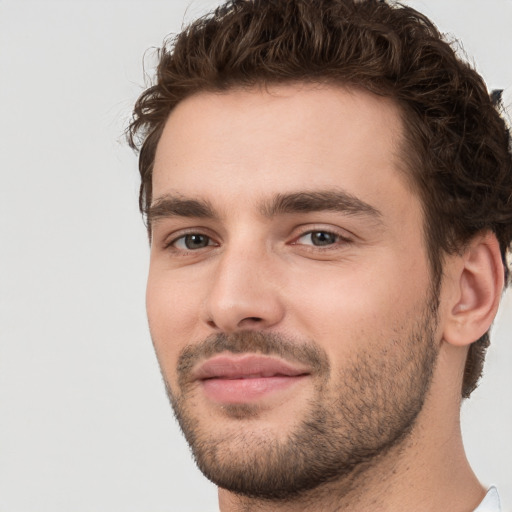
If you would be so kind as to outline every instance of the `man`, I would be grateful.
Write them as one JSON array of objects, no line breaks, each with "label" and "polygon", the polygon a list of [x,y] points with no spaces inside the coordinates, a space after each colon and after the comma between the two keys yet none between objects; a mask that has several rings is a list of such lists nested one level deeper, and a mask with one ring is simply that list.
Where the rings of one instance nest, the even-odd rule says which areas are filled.
[{"label": "man", "polygon": [[140,148],[141,210],[146,216],[152,246],[146,305],[153,342],[175,413],[202,473],[219,486],[219,510],[324,511],[448,511],[500,510],[496,489],[484,490],[465,458],[459,426],[460,401],[470,396],[481,374],[490,329],[508,276],[506,257],[512,238],[512,165],[509,134],[478,74],[457,58],[428,19],[412,9],[375,0],[235,0],[191,24],[161,53],[156,83],[139,97],[130,129],[132,146]]}]

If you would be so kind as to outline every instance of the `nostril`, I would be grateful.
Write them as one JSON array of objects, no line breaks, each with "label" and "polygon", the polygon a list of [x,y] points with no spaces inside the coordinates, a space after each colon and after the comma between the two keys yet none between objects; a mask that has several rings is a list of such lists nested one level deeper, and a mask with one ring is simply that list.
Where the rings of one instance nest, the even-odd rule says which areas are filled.
[{"label": "nostril", "polygon": [[[264,322],[263,318],[259,317],[245,317],[237,324],[237,328],[250,327],[251,325],[258,324]],[[215,329],[221,329],[223,328],[222,324],[218,325],[213,319],[206,320],[206,322],[209,327]]]},{"label": "nostril", "polygon": [[241,329],[245,329],[258,328],[265,323],[263,319],[264,318],[262,318],[258,316],[247,316],[239,322],[238,323],[238,328]]},{"label": "nostril", "polygon": [[264,323],[264,319],[260,317],[244,317],[238,324],[238,328],[249,328]]}]

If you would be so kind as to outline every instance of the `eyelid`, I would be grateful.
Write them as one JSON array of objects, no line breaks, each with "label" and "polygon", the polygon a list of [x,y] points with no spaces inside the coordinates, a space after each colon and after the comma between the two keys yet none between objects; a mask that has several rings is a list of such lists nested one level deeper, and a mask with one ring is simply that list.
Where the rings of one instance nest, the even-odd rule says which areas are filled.
[{"label": "eyelid", "polygon": [[207,237],[214,244],[209,244],[205,247],[218,246],[219,244],[214,235],[212,235],[209,229],[202,227],[191,227],[178,230],[169,234],[163,239],[162,244],[163,249],[165,250],[174,248],[177,251],[182,252],[197,252],[201,249],[192,250],[184,249],[180,249],[173,246],[177,241],[189,235],[199,235]]},{"label": "eyelid", "polygon": [[[357,236],[348,231],[337,226],[327,225],[304,224],[296,227],[288,244],[310,248],[314,250],[327,250],[337,248],[341,245],[349,244],[355,242]],[[168,234],[162,239],[161,246],[163,250],[174,250],[182,254],[187,253],[197,253],[204,249],[211,247],[220,246],[217,234],[212,233],[210,229],[203,226],[196,226],[194,227],[180,229]],[[339,238],[335,243],[324,246],[316,246],[309,244],[297,243],[300,238],[314,232],[322,232],[331,234]],[[194,234],[200,235],[208,237],[211,242],[203,248],[193,249],[184,249],[172,247],[177,241],[186,236]]]},{"label": "eyelid", "polygon": [[[211,247],[216,245],[208,235],[204,235],[195,233],[194,234],[184,235],[179,237],[172,242],[171,243],[171,247],[183,252],[197,252],[208,247]],[[194,248],[190,248],[186,247],[186,243],[187,237],[191,237],[196,236],[206,239],[207,245]],[[178,244],[183,244],[185,247],[178,247]]]},{"label": "eyelid", "polygon": [[[297,240],[309,234],[317,232],[321,232],[331,234],[337,237],[341,242],[346,243],[352,243],[356,237],[356,236],[346,230],[334,226],[318,225],[308,225],[299,227],[298,233],[293,235],[293,239],[290,245],[307,245],[305,244],[298,244]],[[331,247],[337,245],[333,243]],[[317,248],[322,248],[321,246],[317,246]],[[325,246],[326,248],[330,246]]]}]

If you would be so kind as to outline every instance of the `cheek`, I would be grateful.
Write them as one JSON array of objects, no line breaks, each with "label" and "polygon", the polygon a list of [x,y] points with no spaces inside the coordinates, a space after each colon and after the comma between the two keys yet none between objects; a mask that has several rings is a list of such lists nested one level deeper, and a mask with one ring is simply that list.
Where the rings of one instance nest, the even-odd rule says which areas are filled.
[{"label": "cheek", "polygon": [[397,337],[397,332],[412,326],[416,318],[423,312],[430,285],[426,269],[412,263],[407,259],[401,262],[397,258],[382,256],[377,259],[379,266],[364,265],[359,261],[353,261],[342,267],[319,268],[314,272],[305,273],[296,283],[294,291],[289,296],[293,302],[289,309],[295,317],[293,322],[332,355],[334,359],[342,358],[365,346],[373,350]]},{"label": "cheek", "polygon": [[164,273],[158,273],[150,270],[146,292],[146,307],[151,336],[158,360],[166,375],[175,368],[175,364],[179,354],[183,347],[198,337],[196,330],[199,323],[198,319],[199,301],[197,290],[194,290],[189,281],[182,282],[174,277],[172,279]]}]

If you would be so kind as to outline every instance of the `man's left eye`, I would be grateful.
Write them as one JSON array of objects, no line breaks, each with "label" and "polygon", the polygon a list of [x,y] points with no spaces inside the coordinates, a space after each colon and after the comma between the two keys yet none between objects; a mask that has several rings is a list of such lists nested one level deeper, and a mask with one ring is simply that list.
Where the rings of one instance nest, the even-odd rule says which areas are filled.
[{"label": "man's left eye", "polygon": [[319,246],[317,247],[327,246],[335,244],[340,241],[341,237],[337,234],[326,231],[311,231],[306,233],[296,240],[296,244],[308,245]]}]

